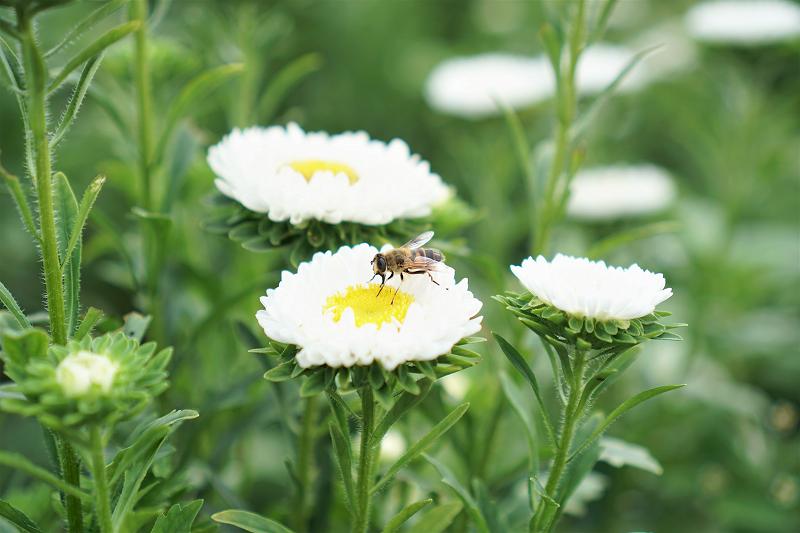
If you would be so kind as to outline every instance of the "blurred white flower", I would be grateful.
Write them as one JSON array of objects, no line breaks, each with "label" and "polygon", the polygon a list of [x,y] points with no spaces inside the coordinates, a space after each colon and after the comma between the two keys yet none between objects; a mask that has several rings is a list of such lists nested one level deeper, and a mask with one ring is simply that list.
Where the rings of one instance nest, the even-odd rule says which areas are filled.
[{"label": "blurred white flower", "polygon": [[86,351],[80,351],[69,355],[61,361],[56,369],[56,380],[63,390],[65,395],[69,397],[83,396],[95,388],[104,393],[109,393],[119,366],[107,356]]},{"label": "blurred white flower", "polygon": [[759,0],[755,1],[743,0],[720,0],[701,3],[694,6],[687,12],[685,22],[688,30],[692,36],[701,41],[720,44],[751,45],[768,44],[797,38],[800,34],[800,5],[783,0]]},{"label": "blurred white flower", "polygon": [[[577,66],[576,75],[576,84],[578,93],[582,95],[592,95],[600,92],[610,85],[632,60],[636,54],[633,50],[624,46],[605,43],[598,43],[589,47],[582,53]],[[617,92],[629,92],[640,89],[647,82],[646,67],[641,61],[623,79],[617,88]]]},{"label": "blurred white flower", "polygon": [[[370,262],[379,250],[365,243],[352,247],[342,247],[337,252],[316,253],[310,262],[301,263],[296,273],[285,272],[277,289],[269,289],[261,301],[265,308],[255,315],[267,336],[273,340],[298,346],[297,363],[302,367],[325,365],[332,367],[367,365],[378,362],[389,371],[407,361],[432,360],[450,351],[455,343],[479,331],[482,317],[476,316],[482,305],[469,291],[466,278],[456,284],[454,270],[442,264],[432,275],[440,285],[433,284],[427,275],[407,275],[401,285],[398,275],[388,282],[378,298],[379,283],[367,283],[373,274]],[[392,298],[398,285],[400,289],[392,304]]]},{"label": "blurred white flower", "polygon": [[333,224],[347,221],[370,225],[382,225],[396,219],[427,216],[435,205],[447,199],[451,193],[439,176],[431,171],[429,163],[412,153],[406,143],[398,139],[386,143],[372,139],[364,132],[349,132],[333,135],[322,132],[305,132],[296,123],[285,126],[255,127],[244,130],[235,129],[218,144],[209,149],[208,162],[218,178],[215,183],[219,191],[253,211],[268,214],[269,219],[277,222],[289,220],[293,224],[314,219]]},{"label": "blurred white flower", "polygon": [[603,262],[557,254],[551,262],[542,257],[525,259],[520,266],[511,266],[512,272],[528,290],[546,303],[571,315],[602,320],[628,320],[641,317],[653,312],[656,306],[672,296],[672,289],[665,287],[666,283],[663,275],[644,270],[635,264],[627,268],[608,266]]},{"label": "blurred white flower", "polygon": [[480,55],[448,59],[435,67],[428,77],[425,88],[425,96],[430,106],[440,112],[468,118],[479,118],[502,113],[499,103],[514,109],[522,108],[551,97],[555,87],[553,74],[548,61],[544,56],[534,58],[500,53],[489,53]]},{"label": "blurred white flower", "polygon": [[406,451],[406,442],[402,434],[396,430],[389,430],[384,437],[381,443],[380,458],[387,462],[393,462],[400,458]]},{"label": "blurred white flower", "polygon": [[572,217],[581,219],[602,220],[650,214],[664,209],[672,203],[676,195],[676,189],[672,178],[666,171],[656,166],[644,164],[645,165],[622,165],[591,168],[581,171],[573,178],[570,188],[570,195],[567,206],[567,213]]},{"label": "blurred white flower", "polygon": [[461,371],[444,377],[439,380],[446,392],[455,400],[463,400],[470,388],[470,380],[463,371]]}]

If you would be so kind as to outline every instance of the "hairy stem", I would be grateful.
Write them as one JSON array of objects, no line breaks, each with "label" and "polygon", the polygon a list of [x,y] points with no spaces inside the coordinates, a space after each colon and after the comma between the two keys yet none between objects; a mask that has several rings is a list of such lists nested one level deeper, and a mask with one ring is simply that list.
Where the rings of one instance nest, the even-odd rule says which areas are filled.
[{"label": "hairy stem", "polygon": [[92,474],[94,481],[94,487],[96,512],[100,533],[113,533],[113,527],[110,500],[104,455],[104,446],[100,428],[95,426],[90,430],[91,448],[91,464]]},{"label": "hairy stem", "polygon": [[543,499],[539,508],[530,523],[530,531],[536,533],[553,531],[557,509],[550,501],[557,501],[557,492],[560,486],[570,454],[570,450],[577,424],[581,417],[579,406],[579,400],[582,395],[584,386],[583,380],[585,368],[585,354],[576,350],[573,374],[573,381],[570,386],[567,405],[564,407],[562,415],[563,423],[559,440],[558,449],[551,468],[545,490],[548,500]]},{"label": "hairy stem", "polygon": [[375,424],[374,413],[375,404],[372,389],[367,385],[359,390],[362,403],[362,429],[358,467],[358,475],[356,491],[356,515],[352,533],[367,533],[369,526],[371,501],[370,492],[372,481],[372,472],[375,447],[371,446],[371,442]]},{"label": "hairy stem", "polygon": [[[38,204],[38,220],[41,236],[41,253],[45,282],[46,299],[52,343],[64,345],[67,339],[66,317],[62,279],[59,262],[51,166],[51,156],[47,126],[47,69],[36,39],[30,14],[21,6],[17,11],[18,28],[21,39],[28,101],[27,112],[27,122],[30,128],[29,137],[33,146],[34,158],[33,179],[36,189]],[[64,439],[59,439],[58,451],[63,480],[70,485],[80,488],[80,469],[77,456],[71,446]],[[62,493],[66,509],[69,532],[74,533],[83,531],[81,503],[80,498],[73,494]]]},{"label": "hairy stem", "polygon": [[293,528],[299,533],[307,531],[308,521],[309,497],[311,493],[311,467],[314,438],[314,434],[317,429],[315,423],[317,416],[317,409],[318,395],[306,399],[298,445],[297,475],[299,483],[299,489],[297,493],[295,510],[293,514],[294,524]]}]

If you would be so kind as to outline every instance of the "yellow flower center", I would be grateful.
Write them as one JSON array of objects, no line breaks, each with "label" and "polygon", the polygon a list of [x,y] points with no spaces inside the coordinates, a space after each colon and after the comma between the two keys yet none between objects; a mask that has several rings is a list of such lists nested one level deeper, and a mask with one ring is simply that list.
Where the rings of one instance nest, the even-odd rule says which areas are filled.
[{"label": "yellow flower center", "polygon": [[347,164],[330,161],[311,159],[296,161],[289,164],[290,167],[304,176],[306,181],[310,182],[316,172],[325,171],[329,171],[335,174],[339,173],[343,173],[347,175],[351,185],[358,181],[358,176],[354,169]]},{"label": "yellow flower center", "polygon": [[396,321],[402,324],[406,316],[409,307],[414,301],[413,295],[400,291],[391,302],[395,292],[394,288],[386,286],[376,298],[380,285],[376,283],[352,285],[343,291],[328,297],[323,307],[323,312],[331,312],[335,322],[339,321],[347,308],[351,308],[354,314],[356,327],[360,327],[367,323],[375,324],[379,328],[385,323]]}]

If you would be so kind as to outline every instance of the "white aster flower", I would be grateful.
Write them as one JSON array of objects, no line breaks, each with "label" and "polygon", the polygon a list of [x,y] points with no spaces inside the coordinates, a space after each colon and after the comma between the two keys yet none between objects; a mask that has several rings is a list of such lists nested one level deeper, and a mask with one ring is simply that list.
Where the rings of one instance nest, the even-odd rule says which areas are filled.
[{"label": "white aster flower", "polygon": [[256,317],[268,337],[280,343],[296,345],[299,349],[296,358],[298,365],[305,368],[322,365],[341,367],[379,363],[389,371],[408,361],[428,361],[450,352],[456,342],[479,331],[482,317],[476,316],[482,305],[469,291],[466,278],[456,283],[454,270],[442,264],[439,271],[432,273],[439,285],[433,284],[427,275],[406,275],[392,305],[392,296],[400,283],[399,275],[387,281],[385,288],[377,298],[379,283],[367,283],[373,274],[370,262],[378,250],[366,243],[351,247],[343,247],[335,252],[316,253],[309,262],[301,263],[296,273],[284,271],[279,287],[268,290],[266,296],[261,298],[264,309],[257,312]]},{"label": "white aster flower", "polygon": [[549,98],[553,95],[555,85],[552,71],[547,59],[543,56],[533,58],[524,56],[500,53],[488,53],[474,56],[451,58],[436,66],[427,78],[425,89],[425,97],[432,108],[444,113],[470,118],[478,118],[499,114],[503,111],[498,107],[498,103],[514,109],[519,109]]},{"label": "white aster flower", "polygon": [[396,138],[388,143],[370,139],[366,132],[347,132],[331,136],[323,132],[305,132],[296,124],[292,123],[284,127],[236,129],[208,151],[208,163],[219,178],[214,182],[221,193],[237,201],[251,211],[267,214],[270,220],[277,222],[288,221],[294,225],[313,219],[332,224],[348,221],[369,225],[382,225],[399,218],[415,218],[429,215],[433,206],[447,199],[451,193],[439,176],[431,171],[429,163],[412,153],[406,143]]},{"label": "white aster flower", "polygon": [[721,0],[702,3],[694,6],[686,13],[685,22],[689,33],[700,41],[722,44],[727,43],[738,45],[760,45],[794,39],[800,36],[800,6],[784,0],[760,0],[756,1],[740,0]]},{"label": "white aster flower", "polygon": [[109,393],[119,366],[107,356],[86,351],[80,351],[69,355],[61,361],[56,369],[56,380],[61,387],[67,397],[74,397],[86,395],[94,386],[104,393]]},{"label": "white aster flower", "polygon": [[672,203],[676,195],[676,189],[672,178],[666,171],[654,165],[643,164],[641,165],[621,165],[591,168],[579,172],[573,179],[570,186],[570,195],[567,206],[567,213],[574,218],[600,220],[646,215],[664,210]]},{"label": "white aster flower", "polygon": [[666,283],[663,275],[644,270],[635,264],[627,268],[608,266],[603,262],[557,254],[552,261],[548,261],[542,256],[525,259],[520,266],[511,266],[512,272],[528,290],[546,303],[570,315],[601,320],[629,320],[642,317],[653,312],[656,306],[672,296],[672,290],[665,287]]}]

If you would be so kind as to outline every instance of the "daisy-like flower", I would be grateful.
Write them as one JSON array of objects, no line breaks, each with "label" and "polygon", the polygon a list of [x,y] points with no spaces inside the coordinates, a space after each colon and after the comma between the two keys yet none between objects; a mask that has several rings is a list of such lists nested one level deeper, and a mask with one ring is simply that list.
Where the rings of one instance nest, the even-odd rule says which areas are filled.
[{"label": "daisy-like flower", "polygon": [[608,266],[603,262],[557,254],[552,261],[548,261],[542,256],[525,259],[520,266],[511,266],[512,272],[528,290],[542,301],[572,316],[595,319],[599,321],[636,319],[652,313],[658,304],[672,296],[672,290],[666,287],[665,276],[641,269],[636,263],[627,268]]},{"label": "daisy-like flower", "polygon": [[689,33],[700,41],[718,44],[731,44],[744,46],[768,44],[800,38],[800,6],[784,0],[718,0],[695,5],[686,13],[685,22]]},{"label": "daisy-like flower", "polygon": [[263,213],[273,222],[288,222],[294,226],[313,219],[332,224],[351,222],[368,225],[384,225],[396,219],[425,217],[430,214],[433,207],[447,199],[451,193],[438,175],[432,172],[428,163],[412,153],[406,143],[398,139],[386,143],[372,139],[364,132],[349,132],[333,135],[322,132],[305,132],[295,123],[286,126],[258,127],[234,131],[209,150],[208,163],[219,178],[214,182],[221,193],[235,200],[252,212]]},{"label": "daisy-like flower", "polygon": [[596,220],[604,220],[645,215],[662,211],[672,203],[676,195],[676,189],[672,178],[666,171],[654,165],[621,165],[591,168],[579,172],[571,182],[567,213],[574,218]]},{"label": "daisy-like flower", "polygon": [[551,97],[554,92],[555,84],[552,71],[547,59],[543,56],[533,58],[524,56],[500,53],[488,53],[475,56],[451,58],[435,67],[428,77],[425,87],[425,96],[428,103],[432,108],[443,113],[469,118],[479,118],[499,114],[503,111],[498,104],[504,105],[514,109],[524,108]]},{"label": "daisy-like flower", "polygon": [[438,284],[434,284],[426,275],[406,275],[403,282],[396,275],[378,295],[380,284],[368,282],[373,274],[370,262],[379,250],[367,244],[361,244],[354,247],[343,247],[335,252],[316,253],[309,262],[301,264],[296,273],[284,272],[279,287],[269,290],[261,300],[264,308],[255,315],[268,338],[297,348],[293,358],[300,370],[314,367],[341,368],[378,364],[389,372],[406,363],[433,361],[452,352],[458,342],[480,330],[482,317],[476,316],[482,305],[468,289],[466,278],[456,283],[453,269],[442,264],[432,275]]},{"label": "daisy-like flower", "polygon": [[107,356],[82,350],[76,353],[71,354],[61,361],[56,369],[56,380],[63,390],[65,395],[71,397],[84,396],[94,388],[101,394],[106,394],[110,391],[119,366]]}]

